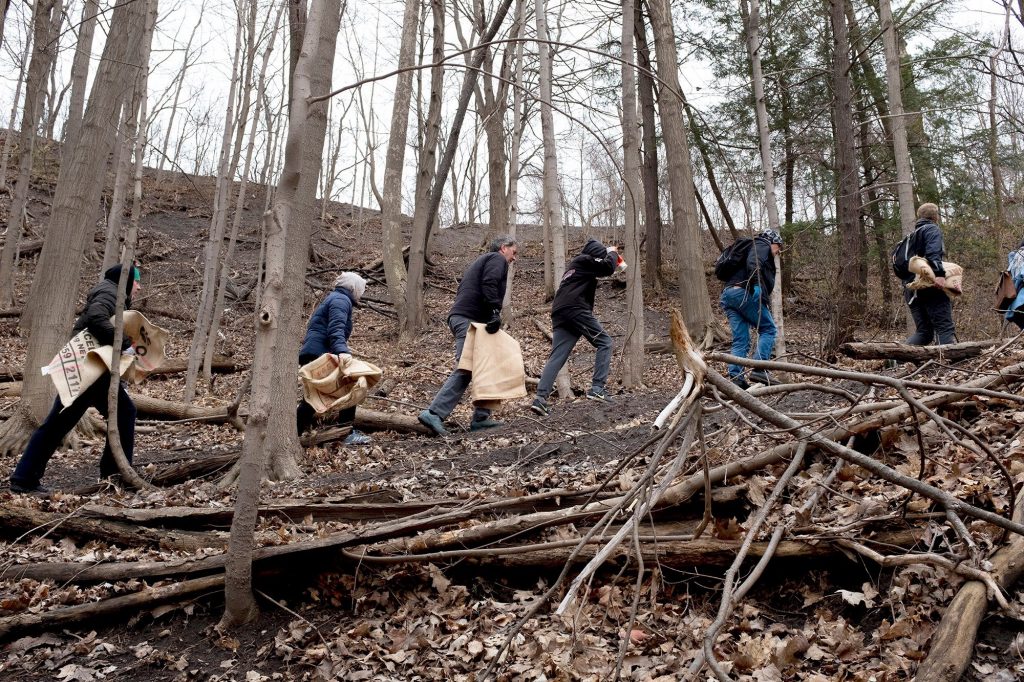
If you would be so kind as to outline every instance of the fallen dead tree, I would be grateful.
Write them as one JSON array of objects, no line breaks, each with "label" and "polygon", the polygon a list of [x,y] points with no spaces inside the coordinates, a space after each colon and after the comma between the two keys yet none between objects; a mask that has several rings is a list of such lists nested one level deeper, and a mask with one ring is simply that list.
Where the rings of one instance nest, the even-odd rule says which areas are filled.
[{"label": "fallen dead tree", "polygon": [[900,361],[921,362],[932,359],[937,360],[956,361],[981,355],[984,351],[997,345],[999,340],[990,338],[989,340],[965,342],[945,345],[919,346],[896,342],[851,342],[840,345],[839,352],[854,359],[869,360],[887,359]]},{"label": "fallen dead tree", "polygon": [[[150,373],[150,376],[169,375],[183,373],[187,367],[187,359],[171,358],[166,361],[163,366]],[[231,358],[219,356],[213,360],[212,370],[216,373],[233,373],[245,368],[239,365]],[[21,367],[0,365],[0,382],[13,381],[21,381],[23,377]]]}]

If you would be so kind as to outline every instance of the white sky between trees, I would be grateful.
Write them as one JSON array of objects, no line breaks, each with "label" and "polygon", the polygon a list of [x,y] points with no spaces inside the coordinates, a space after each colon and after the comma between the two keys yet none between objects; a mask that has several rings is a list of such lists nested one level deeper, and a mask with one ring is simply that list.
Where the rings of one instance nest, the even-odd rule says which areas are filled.
[{"label": "white sky between trees", "polygon": [[[150,69],[151,144],[162,142],[168,117],[169,90],[183,60],[185,44],[202,11],[203,17],[192,47],[200,53],[186,80],[170,146],[173,151],[176,136],[186,136],[179,163],[190,174],[198,167],[200,174],[214,175],[218,156],[234,44],[235,4],[226,0],[162,0]],[[331,190],[333,199],[378,208],[366,179],[370,164],[362,162],[368,141],[376,142],[376,173],[378,185],[382,182],[394,77],[342,94],[334,99],[327,145],[342,135],[339,179]],[[400,0],[373,2],[349,0],[339,37],[334,70],[334,88],[394,69],[404,3]],[[579,211],[592,212],[599,196],[618,182],[611,163],[591,133],[555,112],[560,141],[560,174],[570,223],[579,223]],[[608,5],[593,5],[593,11],[583,11],[573,0],[552,1],[549,7],[552,34],[561,15],[562,41],[597,48],[599,43],[617,39],[618,27],[607,22]],[[595,82],[587,77],[562,97],[556,85],[556,105],[580,118],[614,150],[622,143],[616,101],[591,97],[587,91]],[[0,61],[0,121],[8,125],[22,51],[29,31],[30,4],[15,1],[9,11]],[[690,49],[683,49],[680,57],[687,60],[679,74],[689,102],[704,110],[732,89],[750,87],[741,80],[712,81],[707,63]],[[993,0],[949,1],[950,12],[935,27],[933,36],[978,27],[991,35],[1001,31],[1003,19],[1002,7]],[[520,213],[524,221],[539,220],[540,186],[536,179],[539,168],[539,117],[533,116],[524,139],[522,155],[527,166],[520,187]],[[486,213],[486,149],[473,115],[463,128],[463,142],[456,160],[456,173],[467,164],[474,135],[481,136],[477,171],[480,193],[477,209]],[[70,0],[61,39],[58,90],[68,81],[82,1]],[[279,108],[285,84],[284,65],[287,59],[287,30],[278,33],[268,76],[268,95],[272,108]],[[562,49],[554,65],[555,80],[573,73],[586,75],[599,56]],[[465,70],[450,67],[446,74],[445,127]],[[405,211],[410,211],[416,154],[410,149],[406,156]],[[93,49],[93,68],[102,49],[110,12],[103,14]],[[343,109],[361,94],[371,127],[369,134],[354,102],[343,122],[338,119]],[[446,53],[460,49],[449,5]],[[279,5],[269,0],[260,0],[259,25],[275,15]],[[677,25],[696,31],[685,5],[677,13]],[[266,156],[258,150],[251,176],[256,178]],[[615,61],[609,65],[612,76],[600,85],[612,86],[619,67]],[[410,145],[415,141],[415,112],[411,113]],[[428,20],[424,38],[428,57],[430,52],[430,29]],[[442,214],[442,225],[452,218],[450,202]],[[535,20],[528,18],[527,37],[535,35]],[[159,156],[150,152],[146,165],[156,166]],[[429,71],[422,71],[424,89],[429,87]],[[155,113],[152,109],[163,97],[165,108]],[[464,189],[460,219],[466,220]],[[528,78],[530,89],[536,93],[536,78]],[[63,124],[62,111],[56,129],[58,136]],[[569,100],[594,104],[586,108]],[[464,35],[470,36],[464,16]]]}]

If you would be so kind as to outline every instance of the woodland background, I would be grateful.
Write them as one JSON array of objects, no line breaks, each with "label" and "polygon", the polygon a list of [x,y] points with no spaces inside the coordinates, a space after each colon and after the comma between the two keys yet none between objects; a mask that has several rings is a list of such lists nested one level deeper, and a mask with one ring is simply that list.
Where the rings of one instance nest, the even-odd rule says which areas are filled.
[{"label": "woodland background", "polygon": [[[175,333],[174,357],[164,373],[132,391],[142,417],[135,469],[122,462],[122,482],[93,483],[105,425],[91,416],[51,464],[45,481],[58,490],[44,499],[0,493],[6,531],[0,600],[1,672],[57,679],[386,679],[683,679],[936,679],[931,671],[1002,681],[1020,676],[1020,592],[1012,589],[1020,548],[1014,501],[1021,482],[1021,346],[991,309],[991,286],[1020,237],[1022,70],[1017,45],[1024,7],[1010,3],[769,2],[679,3],[420,2],[195,3],[1,1],[7,123],[1,151],[0,326],[0,463],[9,472],[53,396],[39,369],[64,342],[82,296],[110,263],[138,259],[145,279],[137,308]],[[587,236],[622,244],[628,273],[600,284],[597,312],[616,340],[611,407],[580,400],[594,355],[580,346],[560,384],[553,419],[538,422],[522,404],[505,406],[501,432],[429,440],[414,419],[451,368],[444,318],[462,270],[493,236],[507,232],[523,242],[504,314],[535,378],[548,354],[548,302],[566,264]],[[302,445],[294,436],[296,356],[308,315],[340,269],[360,270],[371,282],[352,337],[354,352],[383,366],[387,378],[357,415],[357,427],[375,432],[373,447],[345,449],[329,424]],[[710,264],[731,239],[771,226],[786,238],[774,308],[786,331],[772,368],[788,385],[737,396],[719,382],[728,337]],[[953,308],[964,353],[908,358],[876,344],[870,360],[844,358],[843,343],[901,339],[905,306],[886,259],[923,200],[940,204],[948,258],[966,267],[965,292]],[[676,420],[652,437],[651,422],[683,386]],[[694,341],[670,335],[673,308]],[[973,611],[952,600],[981,591]],[[605,546],[606,564],[582,568]]]}]

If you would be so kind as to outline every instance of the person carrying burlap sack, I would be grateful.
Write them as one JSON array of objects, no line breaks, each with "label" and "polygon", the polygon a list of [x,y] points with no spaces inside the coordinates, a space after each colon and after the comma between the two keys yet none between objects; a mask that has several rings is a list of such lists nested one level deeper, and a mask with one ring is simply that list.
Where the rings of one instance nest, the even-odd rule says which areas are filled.
[{"label": "person carrying burlap sack", "polygon": [[[334,288],[317,307],[308,324],[304,342],[300,350],[299,361],[300,366],[306,365],[329,353],[350,358],[351,353],[347,342],[353,330],[353,309],[362,297],[366,288],[366,280],[355,272],[341,272],[334,281]],[[317,411],[304,399],[299,402],[296,415],[298,432],[300,436],[315,423]],[[353,424],[357,407],[353,405],[338,411],[334,420],[336,425],[342,426]],[[373,442],[369,436],[354,429],[342,442],[347,445],[365,445]]]},{"label": "person carrying burlap sack", "polygon": [[[40,483],[48,462],[68,433],[72,430],[89,407],[94,407],[106,418],[108,405],[109,374],[104,374],[75,397],[66,408],[58,395],[49,414],[32,436],[10,479],[10,491],[17,493],[48,492]],[[89,332],[100,346],[112,345],[115,332],[111,319],[115,312],[118,282],[121,274],[122,266],[118,264],[105,271],[103,280],[91,289],[87,297],[85,308],[74,324],[72,337],[85,330]],[[117,420],[121,445],[129,464],[133,457],[136,408],[121,381],[118,389]],[[133,265],[126,281],[125,309],[130,308],[132,299],[141,289],[139,269]],[[100,461],[100,476],[107,479],[119,472],[108,441]],[[120,352],[125,355],[134,355],[135,350],[129,337],[125,334]]]},{"label": "person carrying burlap sack", "polygon": [[939,344],[951,344],[957,341],[952,314],[952,301],[942,289],[947,286],[944,258],[945,253],[942,233],[938,225],[939,213],[937,205],[933,203],[925,203],[918,208],[915,229],[907,243],[910,257],[917,256],[924,258],[934,275],[934,285],[926,288],[916,289],[908,287],[914,280],[914,273],[910,272],[901,277],[904,284],[904,294],[916,327],[916,332],[905,341],[912,345],[929,345],[935,338]]}]

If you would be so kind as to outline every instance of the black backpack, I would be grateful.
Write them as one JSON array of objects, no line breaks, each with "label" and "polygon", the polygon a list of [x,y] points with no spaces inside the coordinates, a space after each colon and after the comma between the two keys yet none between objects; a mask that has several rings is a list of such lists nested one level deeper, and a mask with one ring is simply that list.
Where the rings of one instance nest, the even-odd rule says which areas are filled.
[{"label": "black backpack", "polygon": [[715,263],[714,270],[716,277],[723,282],[729,281],[736,273],[745,268],[748,255],[753,243],[753,238],[741,237],[735,241],[723,251]]},{"label": "black backpack", "polygon": [[907,235],[892,249],[890,258],[894,274],[902,280],[910,279],[909,260],[916,254],[916,250],[914,246],[914,240],[920,228],[917,228],[911,233]]}]

